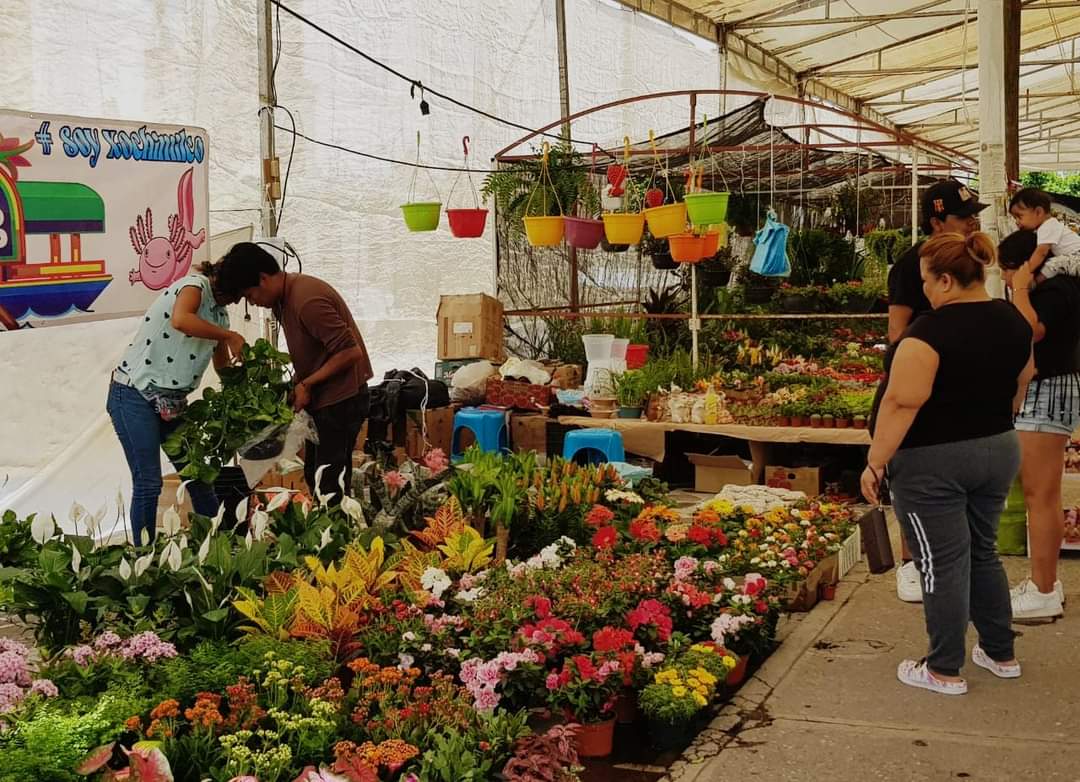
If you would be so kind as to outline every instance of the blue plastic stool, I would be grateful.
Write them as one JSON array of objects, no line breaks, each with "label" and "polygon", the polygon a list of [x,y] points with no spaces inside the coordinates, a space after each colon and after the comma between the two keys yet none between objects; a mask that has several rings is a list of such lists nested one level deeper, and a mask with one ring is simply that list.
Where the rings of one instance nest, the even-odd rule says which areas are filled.
[{"label": "blue plastic stool", "polygon": [[485,452],[500,453],[509,452],[509,443],[505,412],[497,410],[487,410],[472,407],[459,410],[454,417],[451,458],[456,459],[464,454],[460,446],[460,431],[467,428],[474,435],[477,446]]},{"label": "blue plastic stool", "polygon": [[625,461],[625,453],[621,434],[616,430],[592,428],[576,430],[566,433],[564,440],[563,458],[568,461],[573,461],[583,452],[589,463],[595,464]]}]

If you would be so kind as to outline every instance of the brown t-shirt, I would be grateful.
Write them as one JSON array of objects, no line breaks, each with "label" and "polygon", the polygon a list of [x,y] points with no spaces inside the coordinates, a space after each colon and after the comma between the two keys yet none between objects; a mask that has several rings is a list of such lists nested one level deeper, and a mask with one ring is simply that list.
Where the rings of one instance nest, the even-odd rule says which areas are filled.
[{"label": "brown t-shirt", "polygon": [[310,409],[319,409],[355,396],[374,375],[362,337],[348,307],[338,292],[324,281],[307,275],[286,273],[282,298],[275,310],[285,335],[297,382],[302,381],[323,366],[333,355],[357,346],[364,348],[364,358],[350,368],[336,374],[310,389],[312,397]]}]

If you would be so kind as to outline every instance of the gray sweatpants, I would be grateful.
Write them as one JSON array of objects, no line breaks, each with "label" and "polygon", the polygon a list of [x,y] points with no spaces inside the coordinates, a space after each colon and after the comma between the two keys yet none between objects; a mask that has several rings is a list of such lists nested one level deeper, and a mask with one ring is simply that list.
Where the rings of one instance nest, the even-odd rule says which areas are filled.
[{"label": "gray sweatpants", "polygon": [[924,610],[929,641],[928,665],[933,672],[955,677],[965,662],[965,638],[969,617],[978,631],[980,647],[995,661],[1010,661],[1014,656],[1014,640],[1008,580],[996,550],[997,527],[1011,485],[1020,467],[1020,448],[1015,431],[990,437],[899,451],[889,465],[888,473],[894,508],[922,581]]}]

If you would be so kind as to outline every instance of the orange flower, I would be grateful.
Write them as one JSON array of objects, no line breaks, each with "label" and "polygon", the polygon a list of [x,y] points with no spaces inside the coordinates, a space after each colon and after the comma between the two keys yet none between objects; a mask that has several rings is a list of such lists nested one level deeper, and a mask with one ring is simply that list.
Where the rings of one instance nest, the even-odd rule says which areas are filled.
[{"label": "orange flower", "polygon": [[167,699],[154,708],[151,713],[151,717],[154,721],[171,718],[175,718],[179,716],[179,703],[174,699]]},{"label": "orange flower", "polygon": [[141,732],[143,728],[141,718],[137,715],[128,718],[125,722],[125,730],[132,732]]}]

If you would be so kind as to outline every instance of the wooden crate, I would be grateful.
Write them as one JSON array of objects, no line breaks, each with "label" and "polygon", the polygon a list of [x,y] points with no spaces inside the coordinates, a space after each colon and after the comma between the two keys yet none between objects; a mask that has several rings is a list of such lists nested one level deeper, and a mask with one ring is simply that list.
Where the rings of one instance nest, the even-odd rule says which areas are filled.
[{"label": "wooden crate", "polygon": [[485,294],[442,295],[437,312],[438,334],[438,359],[447,360],[484,358],[500,364],[504,357],[503,334],[503,306],[499,300]]}]

